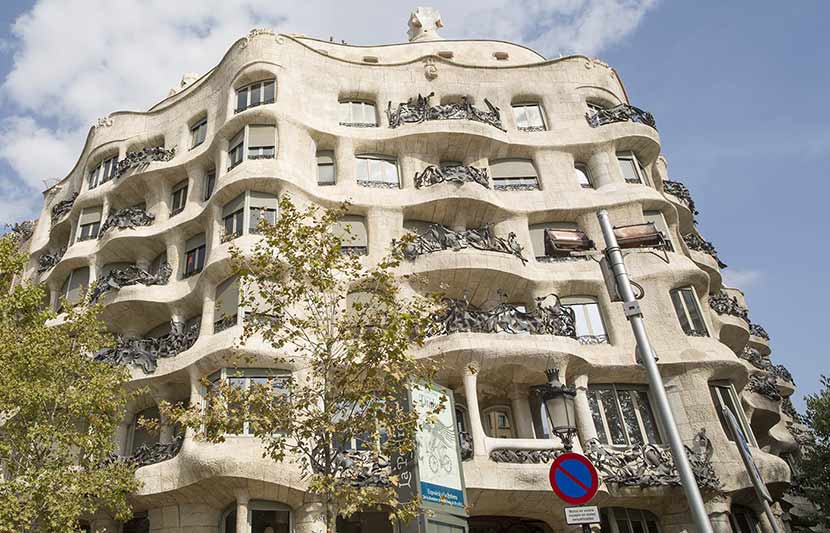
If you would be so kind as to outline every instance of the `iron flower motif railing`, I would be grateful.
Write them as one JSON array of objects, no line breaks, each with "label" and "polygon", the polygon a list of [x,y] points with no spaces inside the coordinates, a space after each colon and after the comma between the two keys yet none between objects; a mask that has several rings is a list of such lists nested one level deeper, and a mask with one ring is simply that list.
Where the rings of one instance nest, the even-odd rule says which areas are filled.
[{"label": "iron flower motif railing", "polygon": [[55,252],[47,253],[42,254],[38,259],[38,272],[41,273],[45,272],[51,269],[59,263],[66,251],[66,247],[64,247]]},{"label": "iron flower motif railing", "polygon": [[656,124],[652,114],[634,106],[627,104],[621,104],[607,109],[601,109],[592,114],[587,112],[585,116],[589,125],[593,128],[613,123],[622,122],[631,122],[644,124],[656,130]]},{"label": "iron flower motif railing", "polygon": [[400,185],[398,183],[373,180],[357,180],[357,184],[362,187],[384,189],[399,189]]},{"label": "iron flower motif railing", "polygon": [[720,260],[717,254],[717,251],[713,244],[705,240],[696,233],[689,233],[683,237],[686,244],[690,249],[708,254],[717,261],[719,268],[725,268],[728,266]]},{"label": "iron flower motif railing", "polygon": [[782,397],[776,385],[774,376],[770,374],[753,374],[750,378],[747,387],[748,390],[761,395],[772,401],[780,401]]},{"label": "iron flower motif railing", "polygon": [[564,451],[562,450],[553,449],[541,450],[500,449],[499,449],[490,452],[490,460],[494,462],[503,463],[534,464],[550,463]]},{"label": "iron flower motif railing", "polygon": [[137,467],[145,466],[162,462],[171,459],[177,455],[182,448],[183,440],[183,435],[175,435],[169,443],[144,444],[139,447],[132,456],[127,457],[126,459],[134,462]]},{"label": "iron flower motif railing", "polygon": [[29,240],[33,236],[37,221],[35,220],[24,220],[24,221],[6,225],[7,230],[12,234],[16,243],[21,244]]},{"label": "iron flower motif railing", "polygon": [[[545,297],[537,297],[535,309],[528,311],[521,306],[503,302],[488,310],[483,310],[469,304],[467,300],[444,299],[445,309],[435,317],[435,329],[431,335],[446,335],[463,332],[480,333],[496,333],[552,335],[576,338],[574,311],[561,305],[557,296],[552,294]],[[555,303],[551,305],[546,303],[549,297],[555,297]]]},{"label": "iron flower motif railing", "polygon": [[66,214],[71,211],[75,201],[77,199],[78,193],[76,192],[69,199],[61,201],[57,203],[52,207],[51,212],[51,221],[53,225],[57,222]]},{"label": "iron flower motif railing", "polygon": [[[587,443],[585,454],[597,468],[604,482],[622,485],[644,487],[681,485],[680,478],[669,449],[651,444],[634,446],[622,449],[603,445],[595,438]],[[716,491],[720,490],[722,486],[712,464],[713,446],[702,428],[694,439],[692,448],[685,447],[695,478],[699,487]]]},{"label": "iron flower motif railing", "polygon": [[155,219],[154,215],[148,213],[143,209],[139,207],[130,207],[115,211],[109,215],[100,229],[98,237],[100,239],[109,229],[120,229],[133,228],[152,225]]},{"label": "iron flower motif railing", "polygon": [[754,323],[750,323],[749,327],[751,335],[759,337],[764,339],[768,341],[770,337],[768,333],[761,325]]},{"label": "iron flower motif railing", "polygon": [[429,165],[421,172],[415,175],[414,180],[416,188],[423,188],[445,182],[462,183],[477,183],[485,188],[490,188],[488,172],[486,168],[477,168],[472,166],[456,165],[441,166],[435,165]]},{"label": "iron flower motif railing", "polygon": [[146,147],[137,151],[128,152],[122,160],[118,161],[116,171],[116,177],[119,177],[131,169],[143,167],[153,162],[166,162],[172,160],[175,155],[176,147],[169,149],[162,147]]},{"label": "iron flower motif railing", "polygon": [[484,101],[490,111],[480,110],[468,102],[467,97],[462,97],[462,102],[431,106],[429,100],[435,93],[431,93],[425,97],[419,94],[417,98],[410,98],[407,102],[398,104],[397,109],[392,110],[392,101],[388,102],[387,113],[390,128],[396,128],[404,124],[413,124],[436,120],[472,120],[491,125],[505,132],[500,117],[500,110],[485,97]]},{"label": "iron flower motif railing", "polygon": [[101,350],[95,356],[96,361],[114,364],[140,367],[145,374],[151,374],[156,371],[159,359],[170,358],[175,356],[193,346],[198,338],[200,326],[196,323],[188,327],[182,322],[171,322],[171,332],[160,337],[138,338],[127,338],[119,337],[115,347]]},{"label": "iron flower motif railing", "polygon": [[110,291],[116,291],[126,286],[141,284],[147,286],[167,284],[172,270],[167,262],[163,262],[159,267],[158,272],[153,274],[142,268],[136,265],[132,265],[122,268],[116,268],[112,270],[105,275],[98,278],[97,282],[90,295],[90,302],[94,303],[104,294]]},{"label": "iron flower motif railing", "polygon": [[699,212],[696,210],[695,203],[688,188],[681,182],[677,181],[665,180],[663,183],[663,191],[680,199],[689,209],[694,216],[699,215]]},{"label": "iron flower motif railing", "polygon": [[749,323],[748,310],[739,303],[736,297],[730,296],[722,291],[716,293],[709,296],[709,306],[720,315],[730,315],[741,319]]},{"label": "iron flower motif railing", "polygon": [[474,453],[472,436],[468,432],[460,431],[458,434],[458,441],[460,449],[460,453],[462,461],[472,460]]},{"label": "iron flower motif railing", "polygon": [[439,224],[432,224],[424,234],[420,235],[411,243],[404,248],[403,253],[406,258],[411,261],[422,255],[449,249],[456,251],[467,248],[473,248],[479,250],[500,252],[516,256],[525,264],[527,260],[522,253],[523,249],[516,239],[516,234],[511,231],[506,239],[495,235],[492,224],[488,224],[475,229],[469,229],[459,232]]},{"label": "iron flower motif railing", "polygon": [[779,365],[774,364],[767,358],[763,356],[755,349],[748,346],[743,349],[739,357],[747,361],[755,367],[768,373],[774,377],[790,383],[795,383],[792,375],[788,369],[783,365]]}]

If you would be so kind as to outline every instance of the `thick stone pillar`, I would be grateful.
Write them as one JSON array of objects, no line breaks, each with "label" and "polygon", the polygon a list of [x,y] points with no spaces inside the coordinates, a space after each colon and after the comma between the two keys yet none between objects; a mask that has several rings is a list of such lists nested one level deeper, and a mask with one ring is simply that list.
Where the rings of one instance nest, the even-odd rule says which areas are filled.
[{"label": "thick stone pillar", "polygon": [[250,525],[248,521],[249,499],[247,492],[237,492],[236,513],[236,533],[250,533]]},{"label": "thick stone pillar", "polygon": [[470,427],[474,450],[474,455],[479,456],[486,456],[485,437],[477,395],[477,374],[480,368],[477,362],[471,362],[465,367],[465,371],[463,379],[464,388],[470,422]]},{"label": "thick stone pillar", "polygon": [[303,505],[295,510],[293,515],[294,529],[294,533],[325,533],[326,529],[325,516],[322,504],[317,502],[311,502]]},{"label": "thick stone pillar", "polygon": [[511,403],[511,408],[518,438],[530,439],[535,438],[535,433],[532,420],[528,398],[528,392],[527,387],[519,385],[512,385],[509,395]]},{"label": "thick stone pillar", "polygon": [[715,533],[732,533],[732,529],[729,518],[731,500],[728,496],[722,495],[718,495],[708,499],[704,502],[705,508],[714,532]]},{"label": "thick stone pillar", "polygon": [[588,382],[588,375],[579,375],[574,378],[573,383],[576,389],[575,404],[576,423],[579,435],[579,441],[583,446],[592,439],[597,438],[597,433],[595,428],[587,394]]}]

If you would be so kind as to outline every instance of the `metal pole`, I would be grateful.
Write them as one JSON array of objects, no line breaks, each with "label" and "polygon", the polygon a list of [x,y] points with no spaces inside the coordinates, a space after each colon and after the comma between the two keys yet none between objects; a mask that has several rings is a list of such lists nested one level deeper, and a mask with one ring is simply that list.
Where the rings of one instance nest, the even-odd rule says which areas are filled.
[{"label": "metal pole", "polygon": [[618,290],[623,300],[624,312],[631,325],[637,344],[640,359],[647,371],[652,395],[655,401],[658,415],[667,434],[675,464],[699,533],[712,533],[713,530],[674,419],[661,376],[645,328],[639,304],[636,300],[625,266],[622,254],[617,242],[607,211],[601,209],[597,214],[606,245],[605,253],[614,274]]},{"label": "metal pole", "polygon": [[771,509],[767,500],[762,498],[761,500],[763,507],[774,533],[782,533],[778,525],[776,518]]}]

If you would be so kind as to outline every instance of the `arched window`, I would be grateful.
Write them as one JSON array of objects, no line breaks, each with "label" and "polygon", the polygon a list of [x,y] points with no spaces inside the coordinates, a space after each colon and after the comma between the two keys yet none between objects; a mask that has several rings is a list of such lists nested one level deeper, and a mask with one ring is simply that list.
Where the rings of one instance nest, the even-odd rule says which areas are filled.
[{"label": "arched window", "polygon": [[729,516],[730,520],[730,523],[733,533],[760,533],[760,530],[757,515],[749,508],[738,505],[732,505]]},{"label": "arched window", "polygon": [[602,533],[660,533],[659,523],[655,515],[648,511],[617,507],[611,507],[609,508],[602,508],[600,512]]},{"label": "arched window", "polygon": [[236,90],[236,106],[235,113],[238,113],[248,108],[275,102],[276,79],[268,79],[259,81],[241,87]]},{"label": "arched window", "polygon": [[500,405],[487,408],[483,411],[484,417],[485,432],[488,436],[496,438],[515,438],[515,433],[511,409],[507,406]]},{"label": "arched window", "polygon": [[[291,533],[291,512],[289,507],[281,503],[257,500],[252,500],[248,505],[248,522],[251,527],[251,533]],[[237,508],[235,504],[223,513],[220,523],[220,533],[236,533]]]},{"label": "arched window", "polygon": [[531,159],[502,159],[491,162],[490,167],[491,174],[495,190],[539,190],[538,175],[535,167]]}]

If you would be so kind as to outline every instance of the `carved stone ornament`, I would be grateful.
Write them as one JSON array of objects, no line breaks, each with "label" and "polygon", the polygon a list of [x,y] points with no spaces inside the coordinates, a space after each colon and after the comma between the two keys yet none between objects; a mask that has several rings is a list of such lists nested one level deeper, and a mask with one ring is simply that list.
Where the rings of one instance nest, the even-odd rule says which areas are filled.
[{"label": "carved stone ornament", "polygon": [[100,239],[109,229],[120,229],[133,228],[151,225],[154,222],[155,216],[146,212],[145,210],[139,207],[130,207],[115,211],[109,215],[100,229],[98,237]]},{"label": "carved stone ornament", "polygon": [[407,35],[410,42],[418,40],[424,40],[442,38],[438,35],[437,30],[443,27],[441,16],[437,9],[430,7],[417,7],[410,15],[408,22],[408,30]]},{"label": "carved stone ornament", "polygon": [[[626,448],[618,448],[601,444],[596,438],[587,443],[585,454],[595,465],[605,483],[615,483],[620,485],[646,487],[659,486],[674,486],[682,484],[669,448],[651,444],[636,445]],[[720,492],[722,485],[712,466],[713,446],[702,428],[694,439],[692,448],[684,447],[699,487]]]},{"label": "carved stone ornament", "polygon": [[156,285],[166,285],[173,270],[166,261],[161,264],[156,274],[152,274],[146,270],[135,265],[131,265],[127,267],[113,269],[104,276],[99,277],[95,286],[92,290],[90,296],[90,302],[94,303],[104,294],[110,291],[116,291],[123,287],[139,284],[147,286]]},{"label": "carved stone ornament", "polygon": [[629,122],[640,123],[656,129],[656,124],[653,115],[639,108],[626,104],[621,104],[607,109],[601,109],[594,113],[586,113],[586,119],[592,128],[619,122]]},{"label": "carved stone ornament", "polygon": [[424,75],[427,80],[432,81],[438,77],[438,69],[433,58],[426,58],[424,61]]},{"label": "carved stone ornament", "polygon": [[767,331],[759,324],[754,323],[750,323],[749,327],[751,335],[759,337],[769,341],[770,337]]},{"label": "carved stone ornament", "polygon": [[748,390],[761,395],[772,401],[776,402],[782,399],[775,382],[775,378],[770,374],[753,374],[750,378],[747,387]]},{"label": "carved stone ornament", "polygon": [[[488,310],[482,310],[470,305],[466,298],[459,300],[447,298],[443,300],[446,309],[435,316],[435,330],[432,335],[447,335],[460,332],[552,335],[576,338],[574,312],[569,308],[561,305],[557,296],[552,294],[545,297],[536,297],[536,308],[530,312],[517,305],[504,302]],[[550,297],[555,299],[552,305],[548,303]]]},{"label": "carved stone ornament", "polygon": [[749,323],[748,310],[739,303],[736,297],[730,296],[722,291],[716,293],[709,296],[709,305],[714,311],[721,315],[728,315],[737,317]]},{"label": "carved stone ornament", "polygon": [[429,165],[421,172],[415,175],[414,180],[416,188],[424,188],[441,183],[448,182],[463,184],[464,183],[476,183],[485,188],[490,188],[488,172],[486,168],[479,168],[471,166],[455,165],[438,166],[436,165]]},{"label": "carved stone ornament", "polygon": [[93,126],[93,132],[97,132],[100,129],[112,126],[114,122],[113,118],[109,116],[103,117],[98,118],[96,122]]},{"label": "carved stone ornament", "polygon": [[689,249],[706,253],[716,260],[720,268],[725,268],[728,266],[720,260],[717,254],[717,251],[713,244],[705,240],[699,235],[696,233],[689,233],[683,237],[684,241]]},{"label": "carved stone ornament", "polygon": [[198,339],[200,326],[198,322],[187,328],[184,323],[176,322],[171,322],[171,332],[160,337],[138,338],[127,338],[119,337],[115,348],[106,348],[98,352],[94,357],[96,361],[114,364],[135,366],[141,368],[145,374],[153,374],[157,368],[159,359],[173,357],[190,348]]},{"label": "carved stone ornament", "polygon": [[79,193],[75,192],[69,199],[61,201],[57,203],[52,207],[51,212],[51,220],[53,225],[58,221],[66,214],[70,212]]},{"label": "carved stone ornament", "polygon": [[688,188],[681,182],[677,181],[665,180],[663,183],[663,191],[676,197],[682,201],[689,209],[693,215],[699,215],[699,213],[696,209],[694,201]]},{"label": "carved stone ornament", "polygon": [[146,147],[138,151],[128,152],[124,158],[117,163],[116,173],[116,177],[120,177],[129,170],[144,167],[152,162],[166,162],[172,160],[175,155],[176,147],[169,149],[162,147]]},{"label": "carved stone ornament", "polygon": [[500,252],[516,256],[526,265],[527,260],[522,253],[522,247],[517,241],[515,233],[509,232],[507,239],[494,235],[492,223],[478,228],[458,232],[439,224],[432,224],[424,234],[420,235],[403,250],[404,256],[411,261],[422,255],[443,250],[451,249],[457,251],[467,248],[473,248],[479,250]]},{"label": "carved stone ornament", "polygon": [[29,240],[32,236],[36,227],[37,220],[24,220],[24,221],[11,224],[6,224],[6,228],[13,236],[13,238],[18,245],[22,244]]},{"label": "carved stone ornament", "polygon": [[55,265],[59,263],[66,251],[66,247],[64,247],[55,252],[48,252],[41,255],[38,259],[38,272],[42,273],[52,269]]},{"label": "carved stone ornament", "polygon": [[611,68],[609,64],[597,58],[588,58],[585,64],[585,68],[590,70],[597,67],[601,67],[609,69]]},{"label": "carved stone ornament", "polygon": [[254,38],[261,36],[270,37],[274,37],[279,44],[283,43],[277,38],[277,34],[274,30],[266,28],[252,28],[242,42],[241,45],[242,48],[246,48]]},{"label": "carved stone ornament", "polygon": [[425,97],[419,94],[416,98],[411,98],[405,103],[399,103],[396,109],[392,110],[392,101],[388,102],[387,113],[390,128],[396,128],[405,124],[413,124],[436,120],[470,120],[485,123],[504,131],[500,118],[500,110],[485,98],[484,102],[488,107],[490,111],[482,111],[468,102],[466,96],[462,98],[462,102],[431,106],[429,100],[435,93],[431,93]]}]

